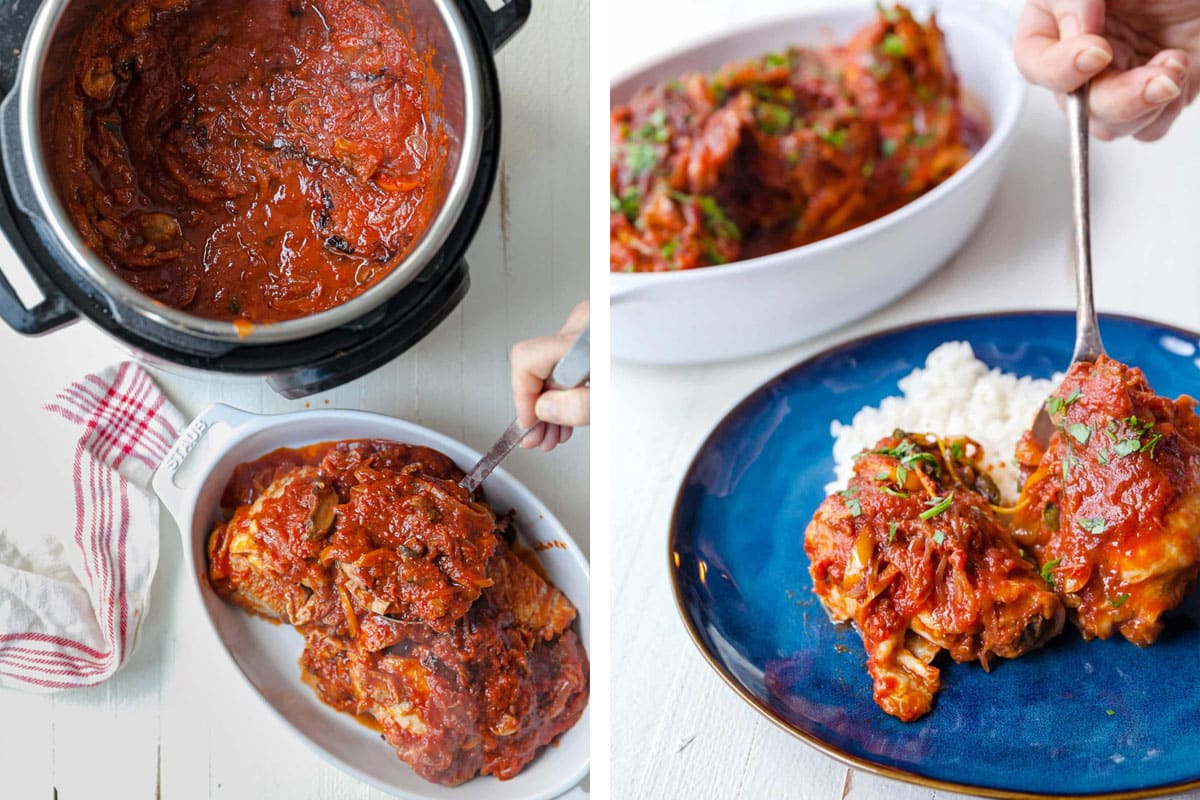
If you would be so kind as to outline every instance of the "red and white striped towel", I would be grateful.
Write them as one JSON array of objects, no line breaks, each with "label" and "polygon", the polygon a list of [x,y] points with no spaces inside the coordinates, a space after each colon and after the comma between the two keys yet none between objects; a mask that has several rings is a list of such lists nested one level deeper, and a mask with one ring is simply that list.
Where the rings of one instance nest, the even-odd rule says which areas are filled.
[{"label": "red and white striped towel", "polygon": [[0,686],[45,692],[95,685],[111,677],[132,651],[144,616],[159,552],[158,504],[149,490],[151,476],[184,425],[181,417],[143,369],[127,362],[86,377],[62,390],[45,409],[49,414],[44,439],[48,448],[61,442],[71,467],[47,478],[52,485],[44,498],[46,529],[17,536],[0,531]]}]

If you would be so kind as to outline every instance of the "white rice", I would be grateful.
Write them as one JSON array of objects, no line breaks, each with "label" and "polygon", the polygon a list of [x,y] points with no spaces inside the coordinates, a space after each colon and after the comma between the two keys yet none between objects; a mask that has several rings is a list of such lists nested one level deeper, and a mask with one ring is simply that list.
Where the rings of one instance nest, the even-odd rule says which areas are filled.
[{"label": "white rice", "polygon": [[976,357],[968,342],[946,342],[929,353],[924,368],[918,368],[897,383],[902,395],[885,398],[878,407],[863,407],[848,425],[836,420],[831,423],[836,480],[825,488],[829,492],[844,489],[853,471],[853,456],[898,428],[911,432],[930,432],[944,436],[967,435],[984,447],[983,463],[1008,503],[1013,502],[1019,492],[1019,473],[1013,462],[1015,445],[1049,395],[1061,383],[1061,373],[1048,380],[1020,377],[990,368]]}]

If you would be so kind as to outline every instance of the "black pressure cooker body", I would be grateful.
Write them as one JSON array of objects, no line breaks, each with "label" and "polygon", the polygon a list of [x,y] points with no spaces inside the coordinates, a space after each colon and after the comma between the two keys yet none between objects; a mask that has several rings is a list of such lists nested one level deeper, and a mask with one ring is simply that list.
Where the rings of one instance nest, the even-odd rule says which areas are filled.
[{"label": "black pressure cooker body", "polygon": [[[13,130],[0,139],[0,229],[45,299],[31,308],[25,306],[0,271],[0,318],[17,332],[40,336],[84,317],[153,363],[160,362],[217,373],[265,377],[272,388],[285,397],[298,398],[339,386],[384,365],[420,341],[454,310],[469,288],[469,269],[464,257],[488,204],[498,168],[500,136],[500,97],[493,53],[523,25],[530,12],[530,0],[513,0],[493,12],[484,0],[457,0],[470,31],[467,39],[478,60],[481,146],[474,176],[463,207],[443,245],[408,284],[370,312],[333,330],[282,343],[242,344],[196,336],[136,313],[88,281],[46,224],[24,212],[15,198],[30,195],[31,180],[21,154],[3,144],[20,140]],[[5,103],[16,102],[19,54],[40,3],[33,0],[9,0],[8,11],[0,11],[0,54],[15,54],[0,63],[0,95],[7,95]],[[16,114],[3,114],[4,125],[16,124]]]}]

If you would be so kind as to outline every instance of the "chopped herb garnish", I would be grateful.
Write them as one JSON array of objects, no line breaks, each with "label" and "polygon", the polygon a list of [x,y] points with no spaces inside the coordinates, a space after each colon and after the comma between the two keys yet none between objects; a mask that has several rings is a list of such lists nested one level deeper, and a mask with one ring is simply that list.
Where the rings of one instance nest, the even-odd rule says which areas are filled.
[{"label": "chopped herb garnish", "polygon": [[637,216],[640,204],[640,193],[637,187],[633,186],[629,186],[622,193],[620,197],[614,194],[610,193],[610,208],[613,213],[623,213],[631,223]]},{"label": "chopped herb garnish", "polygon": [[898,523],[893,521],[889,523],[889,533],[888,542],[891,543],[894,541],[898,528]]},{"label": "chopped herb garnish", "polygon": [[636,178],[654,169],[658,162],[658,156],[655,147],[651,144],[643,142],[627,142],[625,146],[626,163],[631,175]]},{"label": "chopped herb garnish", "polygon": [[1103,448],[1097,453],[1096,458],[1097,463],[1103,466],[1108,464],[1110,460],[1110,453],[1107,448]]},{"label": "chopped herb garnish", "polygon": [[876,474],[875,479],[879,481],[885,481],[890,480],[891,474],[885,471],[881,471]]},{"label": "chopped herb garnish", "polygon": [[669,135],[666,125],[666,115],[664,110],[660,108],[655,110],[648,119],[648,121],[633,133],[631,139],[649,142],[664,143],[668,141]]},{"label": "chopped herb garnish", "polygon": [[1065,482],[1069,479],[1071,470],[1072,468],[1080,463],[1078,458],[1073,455],[1069,454],[1062,459],[1062,473],[1063,481]]},{"label": "chopped herb garnish", "polygon": [[895,139],[885,138],[881,144],[881,155],[885,158],[890,158],[895,154],[898,148],[898,143]]},{"label": "chopped herb garnish", "polygon": [[871,178],[875,169],[875,161],[868,161],[863,164],[860,173],[864,178]]},{"label": "chopped herb garnish", "polygon": [[768,103],[761,103],[755,111],[759,129],[770,135],[777,135],[787,132],[791,127],[793,118],[791,110],[784,106]]},{"label": "chopped herb garnish", "polygon": [[1104,532],[1107,527],[1107,521],[1101,517],[1091,517],[1087,518],[1081,518],[1077,520],[1080,527],[1090,533],[1098,535]]},{"label": "chopped herb garnish", "polygon": [[909,493],[907,492],[894,489],[888,486],[885,486],[880,489],[887,494],[893,496],[906,499],[910,497]]},{"label": "chopped herb garnish", "polygon": [[930,507],[919,515],[922,520],[927,520],[939,515],[944,512],[950,507],[954,493],[953,489],[952,491],[943,497],[932,497],[925,503]]},{"label": "chopped herb garnish", "polygon": [[958,441],[954,441],[951,445],[950,449],[955,459],[960,460],[964,459],[964,452],[962,443]]},{"label": "chopped herb garnish", "polygon": [[857,517],[862,514],[861,501],[855,496],[859,490],[859,487],[851,487],[838,493],[843,499],[845,504],[852,516]]},{"label": "chopped herb garnish", "polygon": [[728,261],[718,249],[714,241],[710,240],[705,240],[705,246],[706,252],[712,262],[717,265],[722,265],[728,262]]},{"label": "chopped herb garnish", "polygon": [[932,538],[935,544],[940,545],[944,543],[945,537],[945,532],[938,530],[933,534]]},{"label": "chopped herb garnish", "polygon": [[1130,438],[1119,441],[1114,448],[1117,455],[1123,457],[1128,456],[1138,451],[1141,447],[1141,441],[1137,438]]},{"label": "chopped herb garnish", "polygon": [[1065,404],[1068,406],[1070,405],[1079,399],[1081,395],[1081,390],[1077,387],[1070,396],[1065,400]]},{"label": "chopped herb garnish", "polygon": [[1051,396],[1046,403],[1047,413],[1052,416],[1056,415],[1062,412],[1065,404],[1062,398],[1057,396]]},{"label": "chopped herb garnish", "polygon": [[676,239],[672,239],[672,240],[663,245],[660,251],[663,259],[670,260],[677,249],[679,245],[679,241]]},{"label": "chopped herb garnish", "polygon": [[903,38],[893,33],[889,33],[884,38],[880,46],[882,51],[889,56],[898,57],[904,57],[907,53],[907,46]]},{"label": "chopped herb garnish", "polygon": [[918,148],[924,147],[932,142],[936,139],[936,135],[932,132],[923,132],[925,133],[915,134],[909,138],[909,142],[913,147]]},{"label": "chopped herb garnish", "polygon": [[1066,430],[1080,445],[1086,445],[1091,435],[1092,431],[1090,426],[1080,423],[1072,423],[1066,426]]},{"label": "chopped herb garnish", "polygon": [[1054,586],[1053,571],[1060,563],[1062,559],[1060,557],[1044,563],[1040,572],[1041,576],[1048,586],[1052,587]]},{"label": "chopped herb garnish", "polygon": [[719,236],[729,239],[740,240],[741,236],[739,228],[725,213],[716,200],[709,196],[697,195],[695,199],[711,230]]},{"label": "chopped herb garnish", "polygon": [[908,470],[903,464],[897,466],[895,471],[897,484],[902,487],[906,485]]},{"label": "chopped herb garnish", "polygon": [[820,126],[817,126],[812,129],[820,139],[836,149],[840,149],[845,146],[846,138],[846,132],[841,129],[836,129],[831,131]]},{"label": "chopped herb garnish", "polygon": [[764,63],[767,68],[775,68],[788,65],[789,61],[785,55],[776,53],[768,53],[764,58]]},{"label": "chopped herb garnish", "polygon": [[1155,433],[1149,440],[1141,446],[1140,451],[1148,453],[1152,459],[1154,456],[1154,451],[1158,443],[1163,437],[1161,433]]},{"label": "chopped herb garnish", "polygon": [[1115,715],[1115,711],[1111,709],[1106,709],[1105,711],[1106,715],[1110,716],[1110,717]]},{"label": "chopped herb garnish", "polygon": [[1105,427],[1104,432],[1111,442],[1116,443],[1118,439],[1116,432],[1116,422],[1111,419]]},{"label": "chopped herb garnish", "polygon": [[1129,599],[1129,594],[1122,594],[1110,601],[1110,604],[1114,609],[1119,608]]}]

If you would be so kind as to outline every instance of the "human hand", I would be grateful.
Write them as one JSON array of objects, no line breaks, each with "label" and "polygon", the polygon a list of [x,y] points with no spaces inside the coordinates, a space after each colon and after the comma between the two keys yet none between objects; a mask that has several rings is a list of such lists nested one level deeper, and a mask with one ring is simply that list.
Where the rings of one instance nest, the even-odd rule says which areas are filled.
[{"label": "human hand", "polygon": [[565,390],[541,390],[554,367],[590,320],[590,306],[586,300],[577,305],[557,334],[518,342],[511,350],[512,385],[519,424],[523,427],[537,426],[520,442],[523,448],[539,447],[548,452],[571,437],[574,427],[590,424],[590,389],[586,386]]},{"label": "human hand", "polygon": [[1200,92],[1200,0],[1031,0],[1027,0],[1019,22],[1014,45],[1017,66],[1029,81],[1057,92],[1061,108],[1064,94],[1092,81],[1089,93],[1090,129],[1093,136],[1106,141],[1129,134],[1142,141],[1154,141],[1165,135],[1181,111]]}]

